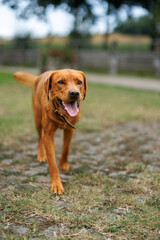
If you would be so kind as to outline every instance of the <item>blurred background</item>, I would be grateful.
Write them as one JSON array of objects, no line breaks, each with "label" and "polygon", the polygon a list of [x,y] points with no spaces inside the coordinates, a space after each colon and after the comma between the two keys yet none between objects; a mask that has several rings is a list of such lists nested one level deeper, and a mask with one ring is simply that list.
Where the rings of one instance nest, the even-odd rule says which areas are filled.
[{"label": "blurred background", "polygon": [[149,0],[145,1],[139,0],[135,1],[129,0],[120,1],[102,0],[79,0],[75,1],[71,0],[21,0],[0,0],[0,66],[21,66],[37,68],[40,73],[48,69],[71,68],[81,69],[94,72],[103,72],[113,74],[122,73],[154,76],[159,77],[160,73],[160,0]]},{"label": "blurred background", "polygon": [[[0,239],[77,239],[110,240],[122,239],[143,240],[160,239],[160,118],[160,0],[74,0],[0,0],[0,166],[0,220]],[[47,163],[40,163],[36,161],[37,153],[37,138],[32,107],[32,89],[18,83],[13,77],[13,72],[22,71],[38,74],[49,69],[54,70],[63,68],[73,68],[81,70],[86,74],[88,85],[87,95],[82,104],[82,113],[81,118],[76,127],[74,138],[71,145],[70,158],[70,171],[60,174],[65,188],[65,194],[61,197],[53,196],[49,188],[50,180]],[[63,132],[58,130],[55,136],[56,160],[60,158]]]}]

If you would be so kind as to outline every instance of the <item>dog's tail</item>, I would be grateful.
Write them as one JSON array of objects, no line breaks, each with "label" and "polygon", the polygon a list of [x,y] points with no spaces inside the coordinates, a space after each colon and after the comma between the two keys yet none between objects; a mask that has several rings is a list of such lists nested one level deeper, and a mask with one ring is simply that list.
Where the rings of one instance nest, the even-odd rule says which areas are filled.
[{"label": "dog's tail", "polygon": [[13,75],[15,79],[25,85],[30,86],[28,87],[33,87],[35,82],[38,77],[38,76],[33,75],[28,73],[22,72],[17,72]]}]

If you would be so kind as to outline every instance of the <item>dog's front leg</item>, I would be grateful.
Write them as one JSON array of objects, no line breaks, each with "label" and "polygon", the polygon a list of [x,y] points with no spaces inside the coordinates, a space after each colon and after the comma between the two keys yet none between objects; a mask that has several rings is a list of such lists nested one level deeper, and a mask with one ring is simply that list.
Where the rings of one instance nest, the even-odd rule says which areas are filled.
[{"label": "dog's front leg", "polygon": [[64,171],[68,171],[69,169],[69,161],[68,159],[70,147],[71,142],[74,131],[73,129],[65,129],[64,132],[63,148],[62,154],[60,160],[60,169]]},{"label": "dog's front leg", "polygon": [[51,180],[51,190],[55,193],[62,194],[64,190],[61,181],[58,168],[57,168],[55,156],[55,149],[54,142],[53,138],[55,131],[48,131],[44,130],[43,137],[44,144],[47,156],[48,161],[49,169]]}]

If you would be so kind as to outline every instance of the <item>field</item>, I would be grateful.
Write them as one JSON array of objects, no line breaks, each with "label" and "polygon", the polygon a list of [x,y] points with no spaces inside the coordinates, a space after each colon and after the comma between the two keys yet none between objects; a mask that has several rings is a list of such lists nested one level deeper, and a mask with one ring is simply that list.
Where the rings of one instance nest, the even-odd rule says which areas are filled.
[{"label": "field", "polygon": [[[114,33],[109,34],[108,38],[108,49],[113,49],[113,45],[116,41],[117,45],[117,50],[120,51],[150,51],[151,39],[149,36],[137,35],[133,36],[133,35],[122,34],[114,32]],[[36,49],[38,48],[42,50],[44,49],[45,51],[51,49],[57,49],[61,51],[69,57],[73,54],[73,47],[70,46],[70,41],[69,37],[65,36],[67,37],[49,36],[51,37],[47,37],[38,39],[31,39],[29,45],[31,49]],[[91,35],[89,39],[85,39],[85,38],[80,41],[81,47],[93,49],[104,49],[104,45],[106,42],[106,35],[98,34],[94,35]],[[15,48],[15,44],[12,40],[6,41],[8,40],[1,40],[0,43],[1,46],[6,49],[10,49]]]},{"label": "field", "polygon": [[[139,120],[143,121],[150,120],[156,120],[160,119],[160,110],[159,112],[160,104],[160,97],[159,93],[140,91],[118,87],[106,86],[102,84],[90,84],[86,100],[81,104],[83,104],[82,109],[83,108],[81,121],[77,125],[78,130],[85,131],[102,130],[111,124],[118,122],[123,122],[129,120]],[[0,78],[1,94],[0,92],[1,104],[1,121],[0,127],[1,137],[0,135],[1,142],[7,138],[12,142],[12,136],[31,135],[36,135],[34,128],[34,122],[32,108],[32,89],[19,84],[13,79],[11,74],[1,73]]]},{"label": "field", "polygon": [[[1,220],[0,233],[0,239],[109,239],[159,240],[160,236],[160,176],[159,172],[160,148],[160,97],[159,93],[122,88],[90,83],[86,99],[83,103],[82,110],[82,117],[77,126],[71,148],[70,161],[70,171],[61,175],[65,191],[63,196],[55,196],[50,190],[50,182],[47,163],[39,164],[36,160],[37,148],[31,97],[32,90],[21,85],[12,79],[11,73],[0,73],[0,97],[1,101],[0,116],[0,149],[1,177],[0,216]],[[58,131],[56,137],[56,157],[59,158],[61,150],[62,134]]]}]

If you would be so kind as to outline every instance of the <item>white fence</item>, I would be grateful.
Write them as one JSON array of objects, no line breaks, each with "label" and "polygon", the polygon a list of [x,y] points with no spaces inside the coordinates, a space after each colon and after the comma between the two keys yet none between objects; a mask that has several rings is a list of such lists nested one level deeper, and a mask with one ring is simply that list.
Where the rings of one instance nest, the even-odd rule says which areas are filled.
[{"label": "white fence", "polygon": [[[52,68],[60,68],[67,67],[83,69],[89,69],[106,70],[113,74],[119,72],[128,72],[151,73],[160,76],[160,53],[150,52],[112,52],[104,50],[98,50],[82,49],[75,52],[77,61],[74,63],[70,63],[64,64],[61,60],[57,61],[57,58],[49,57],[47,62],[47,66],[44,66],[44,70],[53,66]],[[41,55],[40,50],[8,50],[0,49],[0,65],[17,65],[40,66],[42,56]]]},{"label": "white fence", "polygon": [[40,63],[41,59],[41,55],[39,50],[31,50],[33,49],[28,50],[20,49],[15,50],[7,49],[9,50],[1,49],[0,50],[0,65],[19,65],[34,66],[38,66]]},{"label": "white fence", "polygon": [[111,73],[122,72],[142,72],[155,73],[156,75],[160,75],[160,53],[150,52],[113,52],[98,50],[100,51],[86,50],[80,50],[77,52],[78,60],[78,67],[82,68],[98,69],[107,70],[111,72]]}]

